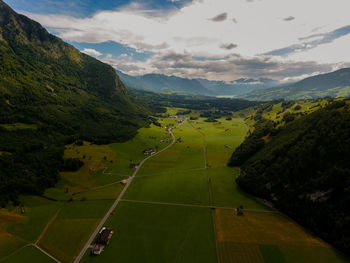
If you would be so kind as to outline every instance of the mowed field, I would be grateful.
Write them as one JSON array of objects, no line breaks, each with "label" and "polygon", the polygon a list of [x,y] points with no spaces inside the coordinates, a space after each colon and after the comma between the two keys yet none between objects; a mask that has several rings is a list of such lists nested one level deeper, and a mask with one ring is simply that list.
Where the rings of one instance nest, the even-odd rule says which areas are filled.
[{"label": "mowed field", "polygon": [[[91,257],[89,248],[81,262],[228,262],[349,262],[328,245],[309,234],[289,219],[261,204],[252,197],[239,190],[235,182],[239,169],[226,167],[229,158],[233,151],[244,139],[248,130],[242,118],[234,118],[230,120],[220,119],[214,123],[205,122],[203,118],[192,121],[188,119],[173,130],[177,142],[170,148],[148,160],[141,168],[113,213],[104,225],[112,227],[115,231],[110,243],[100,257]],[[23,216],[14,207],[0,210],[0,261],[9,262],[23,262],[23,258],[28,258],[27,262],[52,262],[52,260],[30,244],[34,243],[62,262],[72,262],[113,202],[124,188],[120,181],[130,176],[134,170],[130,165],[138,163],[146,157],[141,151],[149,148],[160,150],[171,142],[170,135],[164,132],[164,126],[174,127],[178,125],[175,119],[165,116],[159,120],[163,127],[152,126],[141,130],[135,138],[127,142],[98,146],[85,142],[83,146],[68,145],[64,157],[80,158],[85,164],[78,172],[62,173],[62,179],[57,186],[46,191],[45,198],[35,197],[22,197],[27,211]],[[235,216],[234,208],[244,206],[244,217]],[[179,110],[170,108],[168,114],[173,115]]]},{"label": "mowed field", "polygon": [[313,236],[298,225],[289,219],[277,212],[244,211],[244,216],[236,216],[234,211],[226,209],[216,209],[215,213],[216,229],[220,262],[240,262],[244,263],[257,262],[282,262],[306,262],[348,262],[348,259],[338,253],[325,243]]},{"label": "mowed field", "polygon": [[[122,143],[117,143],[109,145],[94,145],[84,141],[83,146],[71,145],[66,145],[65,158],[79,158],[84,162],[84,166],[76,172],[65,172],[60,174],[62,178],[55,188],[50,188],[45,192],[43,197],[27,196],[22,196],[21,201],[25,208],[25,212],[22,216],[18,207],[9,206],[5,209],[0,209],[0,261],[11,262],[51,262],[52,260],[32,245],[37,245],[61,262],[72,262],[109,208],[113,202],[117,198],[124,186],[120,181],[131,175],[135,168],[130,168],[130,163],[138,163],[145,157],[142,151],[148,148],[164,148],[168,142],[160,142],[169,136],[163,129],[151,124],[151,128],[140,129],[138,135],[132,140]],[[22,261],[26,257],[29,261]]]},{"label": "mowed field", "polygon": [[[91,257],[88,251],[83,258],[83,262],[218,262],[299,262],[330,262],[346,262],[334,250],[308,233],[288,219],[258,202],[252,197],[240,191],[234,181],[239,172],[238,168],[233,169],[226,166],[228,160],[234,149],[243,141],[248,129],[241,118],[235,118],[231,120],[220,119],[215,123],[209,123],[200,118],[194,121],[188,120],[172,131],[178,141],[171,148],[152,158],[144,164],[123,197],[114,214],[110,216],[105,225],[113,227],[116,232],[113,236],[110,243],[101,256]],[[245,208],[245,214],[242,218],[235,215],[234,208],[241,205]],[[173,119],[162,118],[163,124],[177,124]],[[255,231],[259,236],[254,241]],[[312,253],[320,253],[316,258]],[[227,210],[228,216],[224,216]]]}]

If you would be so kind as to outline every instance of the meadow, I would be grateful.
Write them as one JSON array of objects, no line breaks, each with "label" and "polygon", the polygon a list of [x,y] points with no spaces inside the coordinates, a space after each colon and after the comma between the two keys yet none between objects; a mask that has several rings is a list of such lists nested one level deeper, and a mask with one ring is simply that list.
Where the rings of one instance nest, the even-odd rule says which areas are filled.
[{"label": "meadow", "polygon": [[[34,242],[62,262],[72,262],[112,203],[124,188],[120,181],[131,175],[134,170],[130,165],[139,163],[145,156],[142,151],[149,148],[160,150],[171,142],[169,134],[165,133],[164,126],[174,127],[173,132],[177,141],[173,146],[148,160],[138,172],[113,213],[104,225],[112,227],[115,231],[110,243],[100,257],[91,257],[88,249],[81,262],[229,262],[347,262],[347,260],[325,243],[306,231],[289,219],[261,203],[239,189],[235,182],[240,169],[227,167],[227,163],[233,151],[247,136],[248,126],[241,117],[234,117],[231,121],[221,117],[217,122],[205,122],[203,118],[191,121],[190,116],[199,116],[198,111],[186,116],[188,120],[179,125],[174,118],[168,118],[177,112],[179,108],[170,108],[164,116],[159,118],[162,128],[153,125],[149,128],[142,128],[135,138],[127,142],[108,145],[95,145],[85,142],[82,146],[66,145],[65,158],[80,158],[85,164],[79,171],[62,173],[62,178],[55,188],[48,189],[43,197],[22,196],[26,211],[23,216],[13,207],[0,210],[1,221],[0,226],[0,259],[6,257],[6,262],[19,262],[27,256],[39,262],[50,262],[51,258],[43,257],[33,246],[25,246]],[[244,206],[244,216],[237,217],[233,208]],[[272,109],[277,112],[280,108]]]}]

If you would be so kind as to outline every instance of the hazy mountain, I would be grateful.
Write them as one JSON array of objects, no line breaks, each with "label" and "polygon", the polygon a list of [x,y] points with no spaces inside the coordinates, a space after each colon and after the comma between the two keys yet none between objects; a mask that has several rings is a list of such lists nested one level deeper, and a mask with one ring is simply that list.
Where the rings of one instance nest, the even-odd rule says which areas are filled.
[{"label": "hazy mountain", "polygon": [[140,76],[130,76],[121,72],[117,71],[122,81],[128,86],[132,88],[139,89],[156,92],[169,92],[181,94],[204,95],[215,95],[207,89],[197,80],[193,79],[189,79],[172,76],[168,76],[159,74],[148,74]]},{"label": "hazy mountain", "polygon": [[227,83],[223,81],[211,81],[204,79],[189,79],[163,75],[159,74],[149,74],[138,76],[131,76],[118,71],[117,72],[121,79],[125,84],[127,86],[138,89],[156,92],[172,92],[182,94],[218,96],[237,96],[246,94],[254,90],[261,89],[265,89],[269,87],[273,87],[279,85],[279,82],[269,79],[259,78],[261,79],[239,79],[231,83]]},{"label": "hazy mountain", "polygon": [[254,91],[242,97],[253,100],[270,100],[283,98],[288,100],[305,99],[325,97],[346,97],[350,95],[350,68],[344,68],[331,73],[323,74],[307,78],[294,84],[283,87],[279,87],[266,89],[262,90]]},{"label": "hazy mountain", "polygon": [[227,83],[223,81],[211,81],[204,79],[198,79],[199,82],[205,87],[212,92],[217,96],[236,96],[243,95],[255,90],[265,89],[267,88],[274,87],[280,84],[280,82],[269,79],[264,78],[254,79],[248,79],[242,78],[234,81],[230,83]]}]

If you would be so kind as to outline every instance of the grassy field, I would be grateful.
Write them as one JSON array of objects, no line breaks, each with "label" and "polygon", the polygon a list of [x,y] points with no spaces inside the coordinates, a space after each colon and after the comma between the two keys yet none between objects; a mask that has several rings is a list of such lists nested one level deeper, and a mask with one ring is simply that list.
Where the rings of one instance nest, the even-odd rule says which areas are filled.
[{"label": "grassy field", "polygon": [[236,216],[234,210],[222,209],[215,209],[215,218],[217,238],[219,246],[219,254],[223,262],[264,262],[268,263],[279,262],[346,262],[347,259],[339,254],[328,245],[303,229],[292,221],[284,216],[276,212],[266,212],[244,211],[244,216]]},{"label": "grassy field", "polygon": [[96,227],[103,216],[111,205],[113,201],[107,201],[100,200],[96,201],[81,201],[65,203],[59,212],[57,217],[51,225],[39,243],[38,245],[63,262],[72,262]]},{"label": "grassy field", "polygon": [[8,263],[28,262],[43,263],[54,263],[55,261],[46,255],[44,254],[36,248],[32,246],[28,246],[23,248],[11,257],[8,258],[1,262]]},{"label": "grassy field", "polygon": [[109,247],[98,257],[91,257],[87,253],[81,262],[143,262],[147,263],[166,262],[216,262],[215,245],[211,214],[210,209],[186,207],[122,202],[117,208],[116,215],[111,216],[106,224],[113,227],[116,231],[111,240]]},{"label": "grassy field", "polygon": [[[217,256],[221,263],[230,262],[348,262],[329,246],[311,235],[287,218],[261,204],[238,188],[235,181],[240,169],[225,166],[233,151],[244,139],[247,134],[248,128],[242,118],[236,117],[231,120],[221,119],[214,123],[205,122],[203,118],[186,122],[173,130],[177,142],[170,148],[148,160],[135,177],[116,209],[114,214],[110,216],[105,225],[113,227],[115,232],[110,243],[101,256],[91,258],[89,249],[81,262],[217,262]],[[39,246],[63,262],[72,262],[103,216],[124,187],[120,182],[132,174],[134,170],[129,164],[136,164],[145,158],[143,150],[150,148],[157,150],[161,149],[171,142],[169,134],[165,133],[164,126],[174,127],[178,125],[175,119],[167,116],[176,114],[179,109],[169,108],[167,113],[159,120],[163,128],[153,125],[149,128],[140,129],[139,134],[128,142],[97,146],[84,141],[84,146],[68,145],[65,154],[66,158],[80,158],[85,164],[79,171],[63,173],[62,179],[55,188],[48,189],[44,196],[58,201],[37,197],[25,196],[22,200],[27,212],[22,216],[18,209],[11,207],[0,210],[0,260],[16,251],[6,262],[23,262],[23,258],[29,258],[37,262],[50,262],[48,258],[32,246],[23,247],[28,244],[38,242]],[[237,217],[232,209],[242,205],[246,209],[244,217]],[[278,104],[271,112],[271,117],[280,110]],[[315,105],[303,105],[310,110]],[[192,112],[192,116],[198,117],[199,112]]]}]

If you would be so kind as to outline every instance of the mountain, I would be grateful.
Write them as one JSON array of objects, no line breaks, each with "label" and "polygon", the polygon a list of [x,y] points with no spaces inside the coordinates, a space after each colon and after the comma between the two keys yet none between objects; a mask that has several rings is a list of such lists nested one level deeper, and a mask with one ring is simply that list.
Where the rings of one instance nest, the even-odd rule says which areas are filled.
[{"label": "mountain", "polygon": [[[272,116],[271,106],[258,108],[253,118],[258,121],[253,132],[236,150],[231,157],[230,165],[234,166],[241,165],[240,175],[236,180],[239,186],[249,193],[272,202],[276,208],[282,211],[349,255],[350,248],[350,197],[350,100],[336,100],[325,106],[321,106],[321,101],[312,108],[322,107],[314,112],[307,115],[299,110],[300,106],[291,113],[291,109],[287,109],[283,118],[268,120],[262,116]],[[288,107],[288,102],[284,102],[284,107]],[[279,126],[284,121],[285,125]]]},{"label": "mountain", "polygon": [[254,91],[241,97],[246,99],[255,100],[261,100],[265,101],[283,98],[289,100],[305,99],[309,99],[325,97],[346,97],[350,95],[350,68],[344,68],[331,73],[323,74],[307,78],[292,85],[281,87],[271,88],[262,90]]},{"label": "mountain", "polygon": [[269,79],[263,78],[255,79],[251,79],[241,78],[229,83],[222,81],[211,81],[204,79],[197,79],[202,85],[213,93],[217,96],[230,96],[235,97],[246,94],[252,91],[257,90],[278,86],[280,82]]},{"label": "mountain", "polygon": [[140,76],[130,76],[119,71],[117,71],[121,79],[125,84],[127,86],[132,88],[139,89],[156,92],[169,92],[182,94],[201,95],[215,95],[207,89],[197,80],[193,79],[189,79],[172,76],[168,76],[159,74],[148,74]]},{"label": "mountain", "polygon": [[280,84],[279,82],[269,79],[259,78],[261,79],[239,79],[233,82],[229,83],[222,81],[212,81],[204,79],[189,79],[163,75],[159,74],[149,74],[138,76],[131,76],[118,71],[116,71],[126,86],[137,89],[156,92],[170,92],[182,94],[193,95],[216,96],[229,96],[233,97],[246,94],[254,90],[263,89],[276,86]]},{"label": "mountain", "polygon": [[58,170],[62,161],[64,145],[73,142],[78,139],[82,139],[97,143],[126,140],[136,134],[138,128],[147,124],[148,120],[144,109],[134,103],[129,97],[123,84],[112,67],[82,53],[60,39],[50,34],[38,23],[13,11],[10,7],[0,0],[0,182],[0,201],[15,200],[17,195],[21,193],[40,193],[48,186],[52,186],[58,179]]}]

